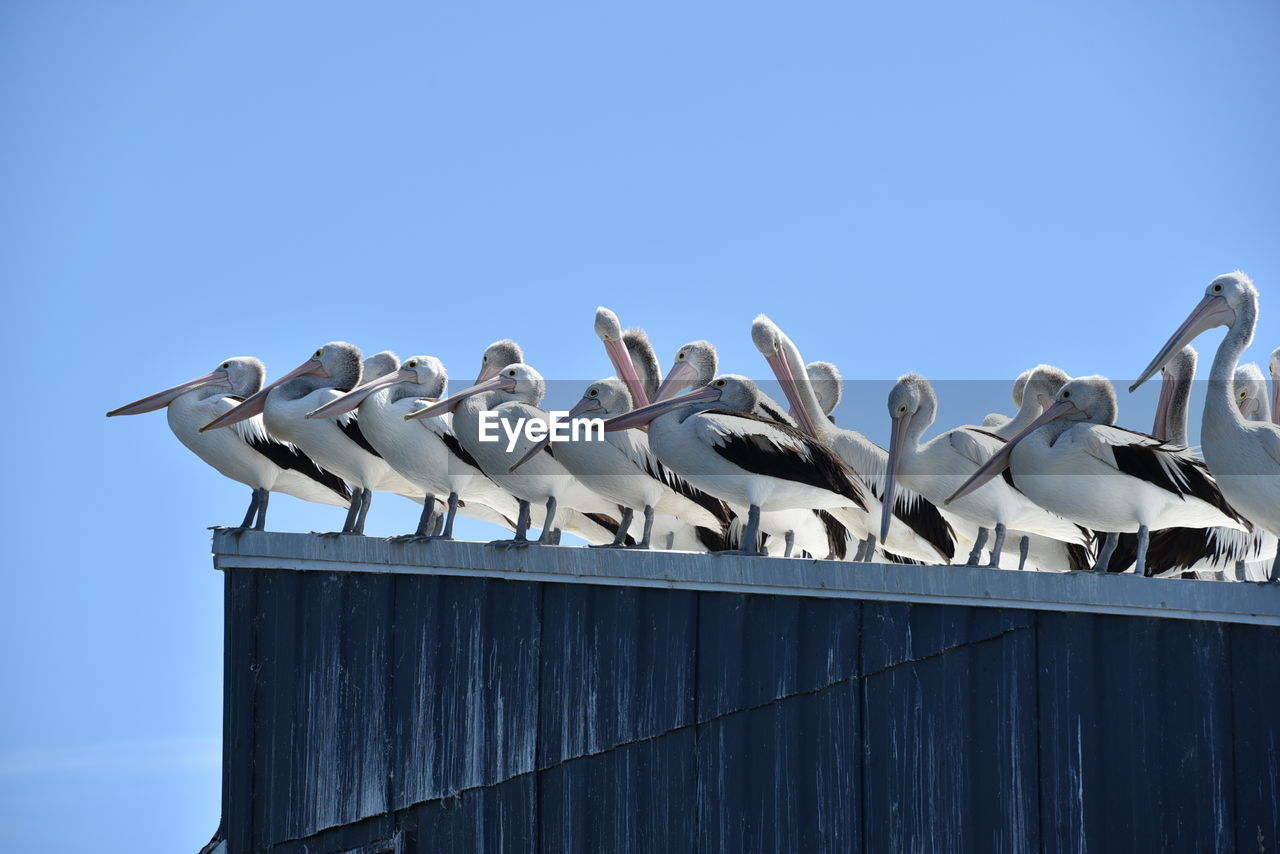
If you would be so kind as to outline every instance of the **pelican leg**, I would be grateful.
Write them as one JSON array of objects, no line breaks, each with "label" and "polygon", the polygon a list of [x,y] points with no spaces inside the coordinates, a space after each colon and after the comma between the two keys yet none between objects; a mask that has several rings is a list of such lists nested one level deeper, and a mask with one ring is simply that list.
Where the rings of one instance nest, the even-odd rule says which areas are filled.
[{"label": "pelican leg", "polygon": [[1029,551],[1029,536],[1025,535],[1020,539],[1019,546],[1019,563],[1018,570],[1024,570]]},{"label": "pelican leg", "polygon": [[542,533],[537,543],[539,545],[555,545],[558,541],[557,536],[557,532],[554,526],[554,522],[557,506],[557,499],[553,496],[547,499],[545,510],[545,515]]},{"label": "pelican leg", "polygon": [[1139,525],[1137,551],[1135,563],[1135,574],[1144,576],[1148,576],[1146,563],[1149,541],[1149,528],[1145,525]]},{"label": "pelican leg", "polygon": [[989,530],[984,527],[979,529],[974,545],[967,559],[966,566],[975,567],[979,564],[982,552],[989,535]]},{"label": "pelican leg", "polygon": [[624,548],[625,540],[634,515],[632,508],[624,508],[619,526],[614,538],[609,544],[588,544],[588,548]]},{"label": "pelican leg", "polygon": [[372,496],[372,490],[368,488],[362,490],[361,505],[355,528],[351,533],[362,536],[364,535],[365,521],[371,504]]},{"label": "pelican leg", "polygon": [[1006,534],[1006,526],[1002,523],[997,523],[995,530],[995,535],[991,549],[988,567],[998,568]]},{"label": "pelican leg", "polygon": [[1099,553],[1093,569],[1094,572],[1106,572],[1109,563],[1118,543],[1118,533],[1114,532],[1108,532],[1105,536],[1104,543]]},{"label": "pelican leg", "polygon": [[513,539],[490,541],[488,545],[506,549],[522,547],[529,545],[527,534],[530,523],[530,505],[528,501],[518,499],[519,510],[516,524],[515,535]]},{"label": "pelican leg", "polygon": [[877,539],[875,534],[870,534],[865,541],[866,550],[863,556],[863,561],[869,563],[874,562],[877,543]]},{"label": "pelican leg", "polygon": [[424,501],[423,508],[416,530],[413,534],[399,535],[388,538],[388,541],[398,543],[414,541],[421,541],[429,539],[435,519],[435,497],[431,494],[427,494]]},{"label": "pelican leg", "polygon": [[257,519],[254,525],[254,529],[260,531],[265,530],[266,516],[270,495],[270,490],[261,487],[259,505],[257,509]]},{"label": "pelican leg", "polygon": [[750,505],[747,522],[742,531],[739,549],[721,551],[711,553],[717,555],[729,555],[733,554],[742,555],[760,556],[767,555],[767,551],[759,545],[760,509],[758,505]]},{"label": "pelican leg", "polygon": [[324,537],[335,537],[344,534],[353,533],[356,520],[359,514],[362,503],[362,490],[357,488],[353,490],[345,520],[342,529],[336,532],[325,532],[317,535]]},{"label": "pelican leg", "polygon": [[1235,573],[1234,580],[1243,582],[1247,580],[1246,568],[1245,561],[1241,560],[1237,560],[1235,563],[1234,568]]},{"label": "pelican leg", "polygon": [[867,541],[865,540],[859,540],[858,544],[858,548],[853,558],[853,562],[863,562],[865,556]]},{"label": "pelican leg", "polygon": [[784,557],[791,557],[794,546],[795,538],[795,534],[794,530],[789,530],[785,533],[784,544],[785,542]]},{"label": "pelican leg", "polygon": [[[654,509],[650,506],[644,507],[644,522],[641,542],[635,547],[642,549],[649,549],[654,518]],[[668,534],[667,550],[670,550],[674,544],[674,533]]]},{"label": "pelican leg", "polygon": [[254,489],[251,494],[251,502],[244,519],[238,529],[240,531],[248,529],[252,527],[261,501],[260,490]]}]

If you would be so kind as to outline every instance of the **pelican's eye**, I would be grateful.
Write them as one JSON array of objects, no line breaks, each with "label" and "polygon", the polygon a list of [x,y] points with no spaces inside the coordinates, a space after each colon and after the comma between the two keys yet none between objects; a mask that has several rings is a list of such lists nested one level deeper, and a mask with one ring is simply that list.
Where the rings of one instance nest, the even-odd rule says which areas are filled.
[{"label": "pelican's eye", "polygon": [[417,366],[417,360],[410,360],[406,365],[406,367],[411,369]]},{"label": "pelican's eye", "polygon": [[1061,399],[1065,400],[1071,397],[1071,390],[1063,390],[1061,393]]},{"label": "pelican's eye", "polygon": [[230,365],[230,363],[229,362],[225,362],[220,365],[220,370],[225,370],[229,369]]},{"label": "pelican's eye", "polygon": [[488,355],[486,354],[482,356],[482,364],[488,362]]},{"label": "pelican's eye", "polygon": [[589,390],[589,396],[594,398],[598,396],[598,390],[593,388]]},{"label": "pelican's eye", "polygon": [[724,387],[728,384],[726,380],[720,379],[722,380],[718,380],[713,384],[717,387]]},{"label": "pelican's eye", "polygon": [[684,351],[680,351],[677,355],[677,360],[683,360],[685,357],[685,353]]},{"label": "pelican's eye", "polygon": [[1248,395],[1247,389],[1243,389],[1238,392],[1238,397],[1242,400],[1246,399]]},{"label": "pelican's eye", "polygon": [[312,359],[320,359],[324,352],[323,348],[319,348],[313,355]]},{"label": "pelican's eye", "polygon": [[507,372],[507,375],[511,377],[515,377],[517,373],[516,370],[512,369]]},{"label": "pelican's eye", "polygon": [[907,410],[907,406],[904,404],[900,404],[898,408],[898,414],[905,414]]}]

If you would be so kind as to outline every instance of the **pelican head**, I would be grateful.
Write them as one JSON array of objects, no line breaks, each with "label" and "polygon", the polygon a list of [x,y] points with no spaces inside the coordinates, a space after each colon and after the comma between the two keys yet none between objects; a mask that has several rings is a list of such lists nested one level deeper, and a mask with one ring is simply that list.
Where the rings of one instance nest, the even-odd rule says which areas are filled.
[{"label": "pelican head", "polygon": [[632,409],[632,399],[625,382],[617,378],[610,377],[591,384],[584,393],[581,399],[569,412],[569,417],[573,418],[589,414],[600,416],[610,416],[625,413]]},{"label": "pelican head", "polygon": [[262,412],[268,395],[273,390],[293,381],[300,381],[310,388],[330,387],[346,392],[359,385],[362,374],[362,354],[358,347],[343,341],[334,341],[326,344],[316,350],[311,357],[296,368],[255,393],[240,404],[202,427],[201,432],[238,423]]},{"label": "pelican head", "polygon": [[715,378],[709,383],[678,396],[668,398],[607,419],[604,428],[607,432],[644,426],[664,414],[688,406],[694,406],[696,412],[714,408],[748,412],[755,408],[759,398],[759,391],[751,380],[741,375],[725,374]]},{"label": "pelican head", "polygon": [[1036,369],[1028,369],[1019,374],[1015,380],[1011,390],[1011,395],[1012,401],[1015,407],[1022,407],[1026,387],[1032,373]]},{"label": "pelican head", "polygon": [[363,360],[362,371],[362,382],[367,383],[398,370],[400,363],[398,356],[390,350],[377,353],[367,357]]},{"label": "pelican head", "polygon": [[1243,326],[1246,336],[1242,346],[1247,346],[1252,336],[1252,331],[1257,312],[1257,290],[1249,277],[1242,272],[1236,271],[1216,278],[1209,284],[1201,301],[1173,334],[1130,388],[1131,392],[1144,383],[1168,362],[1180,349],[1206,330],[1219,326],[1235,327],[1237,320],[1245,319]]},{"label": "pelican head", "polygon": [[374,377],[342,396],[334,399],[307,414],[306,418],[330,418],[339,416],[354,409],[373,393],[382,389],[393,388],[393,399],[401,399],[405,397],[426,398],[439,398],[443,395],[447,377],[443,364],[434,356],[414,356],[407,360],[396,369]]},{"label": "pelican head", "polygon": [[1026,372],[1026,379],[1023,384],[1022,400],[1019,404],[1020,408],[1029,403],[1039,406],[1041,412],[1052,404],[1061,389],[1072,379],[1067,373],[1056,367],[1042,363]]},{"label": "pelican head", "polygon": [[1234,375],[1233,396],[1242,416],[1248,420],[1269,421],[1272,416],[1270,409],[1266,380],[1258,364],[1250,362],[1238,366]]},{"label": "pelican head", "polygon": [[495,405],[506,402],[518,401],[536,406],[540,404],[545,394],[546,384],[542,376],[530,366],[523,363],[512,363],[497,371],[494,376],[421,409],[404,416],[406,420],[429,417],[452,411],[465,399],[482,393],[499,392]]},{"label": "pelican head", "polygon": [[208,373],[108,412],[107,417],[138,414],[164,408],[183,394],[199,389],[212,389],[243,397],[249,397],[261,389],[265,376],[265,368],[262,362],[256,358],[243,356],[226,359]]},{"label": "pelican head", "polygon": [[675,395],[680,389],[707,385],[714,379],[718,365],[718,357],[716,349],[709,341],[697,340],[682,346],[677,352],[670,369],[655,395],[655,402],[668,399]]},{"label": "pelican head", "polygon": [[595,332],[603,343],[620,342],[622,338],[622,327],[619,319],[615,312],[600,305],[596,310],[594,325]]},{"label": "pelican head", "polygon": [[815,361],[806,365],[806,373],[823,412],[830,416],[838,406],[842,398],[843,388],[842,376],[835,364],[825,361]]},{"label": "pelican head", "polygon": [[511,364],[524,362],[524,356],[521,346],[511,339],[502,339],[492,343],[487,347],[482,356],[482,366],[474,384],[477,385],[497,375],[501,369]]}]

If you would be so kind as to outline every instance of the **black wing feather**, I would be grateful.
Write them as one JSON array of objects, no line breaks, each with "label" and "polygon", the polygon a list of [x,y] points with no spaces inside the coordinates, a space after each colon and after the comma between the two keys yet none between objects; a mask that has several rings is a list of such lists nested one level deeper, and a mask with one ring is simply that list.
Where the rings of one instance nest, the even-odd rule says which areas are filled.
[{"label": "black wing feather", "polygon": [[350,418],[337,420],[338,425],[345,435],[369,453],[377,457],[381,458],[381,456],[364,435],[359,427],[358,420],[353,414]]},{"label": "black wing feather", "polygon": [[350,500],[351,492],[347,484],[335,474],[319,466],[312,459],[290,444],[282,443],[264,435],[259,435],[246,439],[248,445],[281,468],[298,472],[333,492],[345,500]]},{"label": "black wing feather", "polygon": [[783,449],[770,439],[760,435],[723,434],[713,449],[724,458],[750,473],[798,482],[835,493],[849,499],[851,504],[865,511],[866,505],[859,484],[849,475],[842,462],[834,453],[799,431],[784,424],[761,417],[736,411],[722,410],[709,410],[705,414],[730,416],[759,422],[798,440],[810,451],[807,459],[792,451]]}]

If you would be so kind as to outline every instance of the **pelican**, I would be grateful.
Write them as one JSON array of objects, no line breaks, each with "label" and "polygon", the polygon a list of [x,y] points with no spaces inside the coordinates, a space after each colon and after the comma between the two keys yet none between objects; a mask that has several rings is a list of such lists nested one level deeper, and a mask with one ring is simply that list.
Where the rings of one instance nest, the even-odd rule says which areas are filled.
[{"label": "pelican", "polygon": [[1229,505],[1203,463],[1186,450],[1146,435],[1114,426],[1117,409],[1114,388],[1104,376],[1090,376],[1073,379],[1060,390],[1054,403],[996,453],[950,496],[948,503],[965,497],[1009,467],[1015,486],[1043,508],[1090,529],[1107,532],[1095,569],[1102,570],[1108,566],[1120,532],[1137,532],[1136,569],[1147,575],[1147,553],[1151,529],[1226,527],[1247,530],[1247,523]]},{"label": "pelican", "polygon": [[482,354],[482,360],[481,369],[473,385],[478,385],[496,376],[506,365],[524,362],[524,353],[519,344],[510,339],[501,339],[489,345]]},{"label": "pelican", "polygon": [[[821,510],[806,511],[763,511],[760,518],[760,530],[766,534],[770,542],[782,543],[781,555],[789,557],[797,547],[802,554],[823,555],[829,559],[843,559],[849,555],[850,538],[862,543],[865,532],[851,531],[831,514]],[[653,397],[655,402],[668,400],[684,388],[697,388],[709,385],[716,375],[719,356],[714,345],[705,340],[695,340],[678,349],[670,369]],[[796,423],[779,404],[758,389],[754,415],[795,428]],[[735,520],[734,528],[740,536],[739,520]],[[894,555],[886,555],[891,559],[902,560]],[[863,559],[861,550],[855,559]],[[873,555],[867,554],[865,558],[870,561]]]},{"label": "pelican", "polygon": [[[782,386],[801,429],[832,450],[854,474],[873,503],[880,503],[889,454],[857,431],[835,427],[823,412],[803,369],[804,362],[797,347],[783,331],[765,315],[759,315],[753,323],[752,338]],[[881,538],[882,550],[923,561],[949,563],[955,555],[955,532],[933,503],[919,495],[904,489],[897,492],[893,500],[887,539]],[[860,552],[871,559],[882,514],[880,507],[874,507],[862,526],[868,536]]]},{"label": "pelican", "polygon": [[764,554],[756,548],[762,510],[825,509],[838,517],[849,516],[851,507],[859,519],[868,510],[861,486],[851,477],[831,450],[787,425],[753,415],[759,401],[759,391],[748,378],[724,374],[702,388],[605,420],[605,432],[648,426],[650,445],[657,458],[698,488],[748,513],[739,553]]},{"label": "pelican", "polygon": [[1187,411],[1191,389],[1198,361],[1198,355],[1195,349],[1188,345],[1180,349],[1162,369],[1162,382],[1151,435],[1177,446],[1188,447]]},{"label": "pelican", "polygon": [[[1201,447],[1204,458],[1227,499],[1243,516],[1272,534],[1280,536],[1280,425],[1246,421],[1234,398],[1234,374],[1240,355],[1251,344],[1258,313],[1258,293],[1250,278],[1238,271],[1215,278],[1207,287],[1205,295],[1131,387],[1131,392],[1153,375],[1182,347],[1206,330],[1224,325],[1229,328],[1218,348],[1210,370],[1209,390],[1202,418]],[[1276,556],[1270,575],[1272,581],[1280,581],[1280,554]]]},{"label": "pelican", "polygon": [[[359,422],[367,438],[389,465],[428,496],[415,534],[394,538],[398,541],[451,540],[457,511],[461,505],[466,515],[513,528],[518,510],[516,500],[485,476],[469,453],[462,447],[450,429],[449,416],[408,422],[403,415],[421,408],[423,400],[443,398],[447,384],[447,373],[443,364],[434,356],[418,355],[307,414],[306,418],[335,418],[359,407]],[[442,533],[432,534],[436,526],[436,503],[438,496],[447,496]]]},{"label": "pelican", "polygon": [[265,373],[263,362],[251,357],[235,357],[223,361],[211,372],[108,412],[107,417],[139,414],[165,408],[170,429],[185,446],[226,477],[249,486],[253,491],[248,511],[238,530],[264,530],[270,491],[283,492],[306,500],[346,507],[352,494],[340,477],[322,468],[295,447],[272,438],[264,428],[260,416],[244,421],[236,430],[213,434],[200,433],[199,426],[236,406],[242,399],[255,393],[261,388]]},{"label": "pelican", "polygon": [[200,428],[201,433],[235,424],[261,413],[267,430],[272,434],[294,444],[322,465],[338,474],[358,489],[340,533],[362,535],[374,490],[395,492],[415,500],[422,500],[422,493],[389,466],[364,436],[353,412],[337,420],[307,419],[306,414],[359,385],[362,372],[361,351],[351,343],[336,341],[325,344],[299,366]]},{"label": "pelican", "polygon": [[516,429],[522,419],[537,419],[549,425],[548,413],[538,407],[545,394],[545,379],[530,366],[516,362],[499,369],[494,376],[435,403],[404,415],[405,420],[430,417],[453,411],[452,427],[461,445],[478,464],[482,471],[517,498],[519,511],[514,539],[492,542],[499,547],[523,547],[533,544],[526,536],[531,522],[531,504],[537,503],[545,508],[541,535],[536,545],[550,545],[558,542],[557,512],[561,507],[578,511],[605,527],[612,527],[611,536],[616,534],[616,527],[609,524],[619,507],[590,489],[572,475],[555,457],[551,448],[547,448],[524,466],[518,474],[509,469],[535,443],[524,435],[509,453],[504,440],[490,442],[482,437],[481,415],[491,411],[496,414],[499,437],[505,437],[507,428]]},{"label": "pelican", "polygon": [[[887,532],[895,486],[899,481],[932,502],[940,502],[964,482],[966,478],[1002,448],[1006,441],[993,433],[974,427],[959,427],[940,434],[922,445],[919,440],[936,418],[937,398],[931,382],[916,373],[902,376],[888,395],[888,405],[892,426],[880,532],[882,539]],[[1065,543],[1073,543],[1083,550],[1091,539],[1087,531],[1041,508],[1004,480],[992,480],[988,485],[948,504],[948,511],[985,530],[995,530],[989,566],[998,567],[1007,531],[1011,528],[1058,540],[1060,565],[1066,565]],[[969,565],[977,565],[980,547],[970,557]]]},{"label": "pelican", "polygon": [[[651,452],[646,433],[629,430],[604,433],[603,441],[580,434],[555,444],[554,457],[588,487],[622,507],[623,514],[618,534],[610,546],[619,549],[636,511],[642,513],[644,524],[642,537],[636,548],[649,549],[656,512],[665,523],[663,532],[673,539],[682,534],[693,534],[689,526],[696,526],[708,532],[702,536],[716,549],[724,549],[724,533],[732,516],[723,502],[689,486],[683,479],[666,468]],[[630,392],[624,381],[611,377],[592,384],[568,414],[569,421],[588,416],[603,418],[628,412],[632,409]],[[512,471],[541,452],[549,440],[537,443],[512,467]],[[695,538],[681,546],[686,550],[706,550]]]},{"label": "pelican", "polygon": [[[843,378],[835,364],[825,361],[815,361],[805,365],[805,372],[821,410],[834,425],[836,423],[833,414],[843,397]],[[789,413],[793,419],[796,417],[794,411]]]},{"label": "pelican", "polygon": [[1014,416],[990,430],[1002,439],[1010,439],[1039,417],[1042,413],[1053,401],[1061,387],[1072,379],[1067,373],[1051,365],[1041,364],[1023,372],[1015,383],[1013,394],[1018,406]]}]

